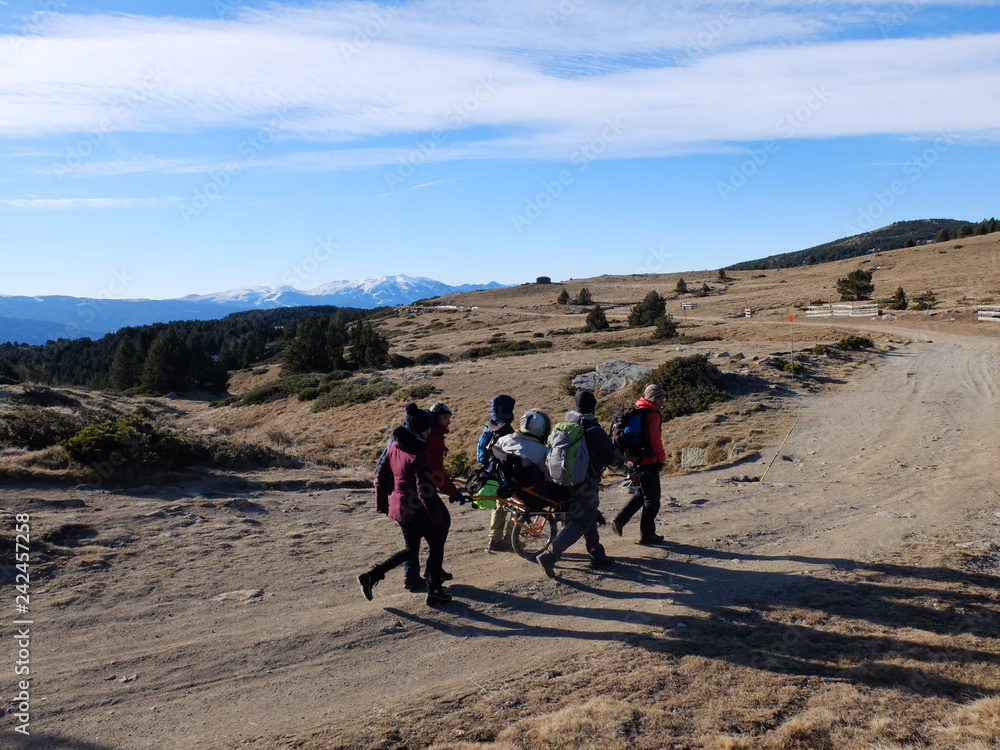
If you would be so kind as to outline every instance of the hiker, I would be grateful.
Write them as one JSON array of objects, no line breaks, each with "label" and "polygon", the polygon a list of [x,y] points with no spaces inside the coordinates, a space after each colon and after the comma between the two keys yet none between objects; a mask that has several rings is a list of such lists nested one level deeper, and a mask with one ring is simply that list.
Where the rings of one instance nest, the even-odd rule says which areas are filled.
[{"label": "hiker", "polygon": [[512,457],[519,459],[521,485],[528,486],[539,485],[545,481],[544,469],[547,450],[545,442],[551,428],[551,421],[546,413],[538,411],[524,413],[519,423],[519,429],[511,434],[500,437],[492,448],[494,456],[499,460],[505,461]]},{"label": "hiker", "polygon": [[[391,569],[417,560],[421,538],[427,541],[429,553],[426,567],[427,605],[435,605],[450,601],[453,595],[443,586],[442,567],[445,543],[450,525],[450,515],[446,506],[437,493],[431,475],[428,459],[427,441],[434,419],[428,411],[420,409],[413,402],[405,406],[405,423],[393,431],[393,439],[386,452],[385,460],[380,462],[375,479],[376,509],[398,523],[401,529],[405,547],[357,578],[365,599],[372,600],[372,591]],[[416,579],[408,579],[408,588],[419,590]],[[409,575],[418,574],[419,569],[414,564]]]},{"label": "hiker", "polygon": [[[494,469],[497,458],[492,452],[493,444],[499,439],[514,432],[513,426],[515,398],[504,394],[493,396],[490,403],[490,420],[485,424],[477,444],[477,459],[488,473]],[[507,511],[499,505],[492,511],[487,551],[493,553],[512,549],[506,529],[507,523]]]},{"label": "hiker", "polygon": [[641,507],[639,544],[660,544],[665,537],[656,533],[656,517],[660,508],[661,490],[659,473],[663,466],[666,458],[661,436],[662,417],[661,412],[666,400],[666,394],[659,385],[650,384],[645,387],[642,397],[636,401],[635,407],[645,411],[645,436],[650,450],[634,464],[630,464],[629,472],[638,484],[633,483],[629,500],[611,523],[611,529],[617,536],[622,536],[624,527]]},{"label": "hiker", "polygon": [[[465,504],[467,500],[463,491],[454,484],[444,467],[444,459],[448,452],[445,442],[445,435],[449,433],[452,413],[449,407],[442,402],[437,402],[428,409],[433,419],[427,442],[427,455],[431,478],[437,490],[448,498],[449,503]],[[404,574],[407,588],[416,591],[422,590],[427,583],[419,574],[419,561],[416,557],[404,563]],[[442,581],[451,581],[454,575],[442,569],[441,574]]]},{"label": "hiker", "polygon": [[585,481],[572,489],[573,496],[569,506],[571,520],[557,535],[548,548],[537,556],[536,560],[543,568],[547,576],[555,577],[554,567],[566,549],[582,537],[584,538],[592,567],[603,567],[611,564],[615,561],[607,555],[600,541],[598,526],[600,481],[605,468],[609,466],[618,467],[625,465],[626,459],[613,445],[609,436],[593,414],[597,399],[591,391],[580,391],[575,395],[576,411],[567,412],[565,421],[578,423],[584,430],[584,438],[589,456],[589,464]]}]

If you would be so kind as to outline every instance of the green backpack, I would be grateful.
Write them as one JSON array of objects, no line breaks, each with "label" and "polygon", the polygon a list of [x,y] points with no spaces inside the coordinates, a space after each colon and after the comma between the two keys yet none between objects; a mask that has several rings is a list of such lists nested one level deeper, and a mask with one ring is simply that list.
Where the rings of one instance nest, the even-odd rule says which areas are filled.
[{"label": "green backpack", "polygon": [[547,440],[546,472],[550,481],[559,485],[567,487],[578,485],[586,480],[590,462],[589,452],[586,444],[584,427],[577,423],[564,421],[555,424]]}]

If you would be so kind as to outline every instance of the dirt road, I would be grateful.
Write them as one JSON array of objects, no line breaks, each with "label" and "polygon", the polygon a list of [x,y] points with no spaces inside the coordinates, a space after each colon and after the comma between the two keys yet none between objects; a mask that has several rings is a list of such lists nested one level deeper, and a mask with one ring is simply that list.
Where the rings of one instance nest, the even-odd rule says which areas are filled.
[{"label": "dirt road", "polygon": [[[35,539],[55,533],[73,553],[51,577],[33,583],[32,748],[230,748],[248,742],[260,748],[305,739],[313,732],[349,735],[374,716],[439,697],[488,690],[500,680],[558,663],[561,657],[620,644],[651,628],[679,629],[738,599],[785,585],[791,576],[822,576],[883,554],[901,541],[941,535],[959,542],[999,542],[996,437],[1000,424],[998,346],[996,338],[895,331],[915,342],[888,352],[868,374],[834,393],[798,397],[788,411],[789,438],[762,483],[731,482],[731,477],[762,474],[779,447],[775,443],[753,464],[665,479],[661,529],[671,542],[661,549],[638,546],[636,523],[626,528],[624,539],[603,535],[616,567],[591,571],[579,546],[561,562],[557,581],[546,579],[539,567],[510,554],[485,554],[487,513],[455,507],[445,566],[454,574],[454,603],[434,610],[403,589],[400,570],[377,587],[373,603],[362,599],[354,576],[398,547],[398,529],[375,512],[362,480],[312,469],[288,474],[209,479],[176,487],[127,493],[24,486],[6,490],[1,505],[11,512],[30,512]],[[614,489],[601,502],[613,511],[626,497]]]}]

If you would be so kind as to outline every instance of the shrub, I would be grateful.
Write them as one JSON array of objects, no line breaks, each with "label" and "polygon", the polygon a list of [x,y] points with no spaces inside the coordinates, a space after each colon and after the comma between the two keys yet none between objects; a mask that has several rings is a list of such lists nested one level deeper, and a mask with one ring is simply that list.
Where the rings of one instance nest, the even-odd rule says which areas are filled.
[{"label": "shrub", "polygon": [[464,451],[459,450],[452,453],[445,463],[444,468],[449,477],[454,478],[463,478],[467,477],[473,467],[467,455]]},{"label": "shrub", "polygon": [[683,278],[680,278],[677,282],[675,288],[675,294],[684,294],[688,292],[687,284]]},{"label": "shrub", "polygon": [[937,303],[936,295],[931,290],[927,290],[913,299],[913,302],[915,309],[922,310],[931,310]]},{"label": "shrub", "polygon": [[591,292],[585,286],[579,292],[575,300],[575,304],[583,306],[587,306],[593,304],[593,298]]},{"label": "shrub", "polygon": [[655,323],[655,329],[652,335],[653,339],[659,340],[676,338],[678,334],[678,325],[670,314],[664,314],[657,319]]},{"label": "shrub", "polygon": [[413,366],[416,363],[414,359],[395,353],[391,353],[388,358],[388,367],[394,369]]},{"label": "shrub", "polygon": [[421,383],[410,388],[407,393],[408,399],[414,401],[429,397],[434,394],[439,392],[437,388],[428,383]]},{"label": "shrub", "polygon": [[813,354],[822,356],[823,355],[829,355],[829,349],[825,345],[821,344],[816,344],[811,350]]},{"label": "shrub", "polygon": [[481,357],[518,355],[552,347],[552,341],[540,340],[535,341],[523,340],[508,341],[493,339],[488,344],[469,348],[461,356],[467,359],[477,359]]},{"label": "shrub", "polygon": [[438,352],[426,352],[418,355],[414,359],[415,365],[423,366],[441,364],[449,361],[449,358],[445,355]]},{"label": "shrub", "polygon": [[558,296],[556,302],[561,305],[567,305],[570,300],[569,294],[567,290],[563,289]]},{"label": "shrub", "polygon": [[336,407],[353,404],[366,403],[381,397],[390,395],[396,390],[396,386],[392,381],[382,378],[374,378],[369,381],[362,379],[347,381],[335,384],[329,391],[315,402],[312,408],[312,412],[321,412]]},{"label": "shrub", "polygon": [[62,443],[71,462],[78,465],[90,467],[96,471],[98,467],[110,467],[112,471],[129,475],[139,471],[183,468],[195,462],[199,453],[197,445],[188,439],[155,427],[148,421],[149,411],[141,407],[134,412],[117,420],[107,420],[84,428]]},{"label": "shrub", "polygon": [[858,350],[875,346],[872,337],[860,335],[849,334],[842,337],[838,342],[838,346],[842,349],[847,349]]},{"label": "shrub", "polygon": [[71,437],[88,424],[87,420],[77,415],[54,411],[41,407],[16,407],[9,412],[0,415],[0,446],[39,450],[56,445]]},{"label": "shrub", "polygon": [[301,402],[311,401],[317,399],[321,394],[320,388],[311,386],[300,391],[298,395],[298,400]]},{"label": "shrub", "polygon": [[575,395],[578,389],[572,384],[573,379],[579,375],[594,371],[592,367],[585,367],[572,370],[560,379],[559,393],[563,395],[567,395],[571,396]]},{"label": "shrub", "polygon": [[[710,363],[705,355],[694,355],[670,360],[656,369],[645,379],[630,387],[630,399],[634,401],[640,397],[646,384],[655,383],[661,386],[668,397],[661,412],[665,420],[706,410],[713,404],[730,397],[722,385],[723,377],[718,369]],[[604,417],[611,418],[609,413]]]},{"label": "shrub", "polygon": [[300,374],[280,378],[263,384],[253,389],[242,396],[232,401],[225,399],[225,405],[240,406],[265,404],[283,399],[295,394],[299,394],[303,389],[318,386],[321,378],[316,374]]}]

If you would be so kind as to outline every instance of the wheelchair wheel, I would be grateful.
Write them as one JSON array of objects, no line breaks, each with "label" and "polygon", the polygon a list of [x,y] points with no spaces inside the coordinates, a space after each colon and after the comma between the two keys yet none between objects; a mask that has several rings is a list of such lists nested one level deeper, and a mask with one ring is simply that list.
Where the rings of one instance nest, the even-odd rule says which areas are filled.
[{"label": "wheelchair wheel", "polygon": [[512,547],[516,553],[527,560],[534,561],[537,555],[547,548],[556,535],[556,523],[549,513],[529,513],[521,516],[512,518],[513,526],[511,538]]}]

